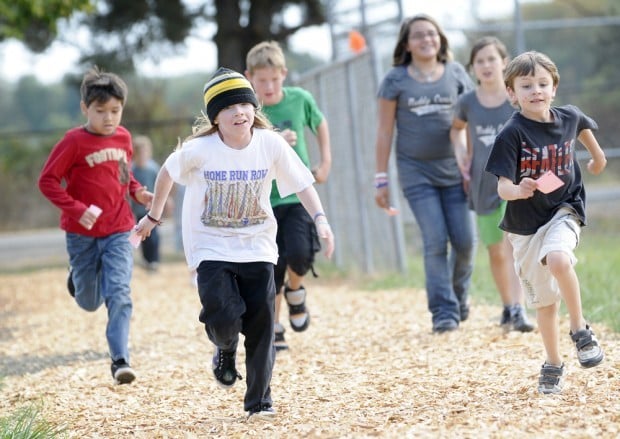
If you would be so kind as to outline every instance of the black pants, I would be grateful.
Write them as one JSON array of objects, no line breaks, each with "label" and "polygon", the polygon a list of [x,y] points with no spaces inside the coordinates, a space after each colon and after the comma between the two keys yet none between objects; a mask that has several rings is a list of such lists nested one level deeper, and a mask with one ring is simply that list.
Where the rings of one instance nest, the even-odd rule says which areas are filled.
[{"label": "black pants", "polygon": [[148,263],[159,262],[160,260],[159,250],[160,244],[159,232],[157,227],[152,229],[150,236],[145,239],[141,244],[141,249],[144,260]]},{"label": "black pants", "polygon": [[301,203],[276,206],[273,210],[278,226],[276,240],[278,247],[279,257],[274,274],[276,289],[276,293],[280,293],[285,278],[287,266],[299,276],[304,276],[312,269],[316,252],[320,251],[320,243],[315,224]]},{"label": "black pants", "polygon": [[275,351],[273,346],[275,287],[273,273],[273,264],[265,262],[239,263],[215,261],[202,261],[197,270],[198,278],[198,290],[202,306],[199,319],[204,325],[209,339],[219,348],[226,351],[236,350],[240,332],[245,336],[246,366],[246,380],[247,388],[244,400],[244,410],[249,410],[260,403],[272,405],[270,386],[275,357]]}]

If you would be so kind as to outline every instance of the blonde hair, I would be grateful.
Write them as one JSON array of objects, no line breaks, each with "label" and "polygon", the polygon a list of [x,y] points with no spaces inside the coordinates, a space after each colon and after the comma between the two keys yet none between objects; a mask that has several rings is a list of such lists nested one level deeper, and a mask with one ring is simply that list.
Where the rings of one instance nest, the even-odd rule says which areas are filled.
[{"label": "blonde hair", "polygon": [[275,41],[264,41],[254,46],[248,53],[246,57],[246,68],[251,75],[256,69],[269,68],[286,69],[285,57],[280,45]]},{"label": "blonde hair", "polygon": [[518,77],[534,75],[536,67],[537,65],[549,72],[552,78],[555,88],[559,84],[560,76],[556,64],[546,55],[536,51],[529,51],[521,54],[514,58],[507,66],[504,75],[504,82],[507,87],[514,89],[514,80]]}]

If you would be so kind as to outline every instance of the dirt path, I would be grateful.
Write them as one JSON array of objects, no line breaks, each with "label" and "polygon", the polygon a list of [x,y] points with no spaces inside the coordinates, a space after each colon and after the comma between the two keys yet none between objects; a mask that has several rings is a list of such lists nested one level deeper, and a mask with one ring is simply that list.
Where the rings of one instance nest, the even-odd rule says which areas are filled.
[{"label": "dirt path", "polygon": [[[137,267],[133,283],[135,309],[131,336],[133,363],[139,378],[131,386],[112,385],[104,336],[105,314],[102,308],[92,315],[78,309],[64,289],[65,270],[57,269],[0,277],[0,375],[4,376],[0,393],[0,417],[11,413],[18,407],[42,401],[44,418],[58,425],[65,425],[71,438],[216,438],[267,437],[271,438],[458,437],[617,437],[620,433],[620,337],[597,324],[595,328],[608,356],[604,364],[588,371],[579,368],[567,335],[562,338],[562,348],[568,368],[567,387],[561,396],[540,396],[536,391],[536,381],[543,358],[539,334],[503,333],[497,324],[500,308],[474,305],[471,319],[457,332],[440,336],[432,335],[423,293],[411,291],[352,291],[347,285],[314,284],[309,301],[313,319],[310,329],[302,335],[287,331],[291,351],[278,355],[271,389],[278,416],[274,423],[246,422],[242,407],[245,380],[228,392],[215,386],[210,367],[212,349],[197,319],[199,302],[182,263],[165,265],[159,274],[148,275]],[[242,351],[237,361],[244,376]],[[567,322],[562,320],[562,334],[568,334]]]}]

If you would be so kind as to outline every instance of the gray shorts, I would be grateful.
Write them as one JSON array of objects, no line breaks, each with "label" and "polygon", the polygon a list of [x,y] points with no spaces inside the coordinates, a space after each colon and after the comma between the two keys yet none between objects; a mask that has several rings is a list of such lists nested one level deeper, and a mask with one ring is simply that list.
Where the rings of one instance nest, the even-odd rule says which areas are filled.
[{"label": "gray shorts", "polygon": [[508,238],[512,244],[515,263],[515,269],[521,281],[528,307],[538,308],[551,305],[561,300],[561,293],[555,279],[546,265],[546,255],[553,251],[561,251],[568,255],[573,266],[578,262],[573,250],[578,246],[581,228],[579,221],[571,209],[561,208],[548,223],[539,228],[534,235],[521,235],[509,233]]}]

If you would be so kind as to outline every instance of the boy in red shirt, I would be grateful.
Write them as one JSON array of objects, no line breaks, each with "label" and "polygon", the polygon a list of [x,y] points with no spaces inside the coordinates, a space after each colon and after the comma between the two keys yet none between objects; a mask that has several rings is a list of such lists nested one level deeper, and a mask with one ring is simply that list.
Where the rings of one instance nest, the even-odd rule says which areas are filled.
[{"label": "boy in red shirt", "polygon": [[81,98],[80,107],[87,120],[85,125],[67,131],[51,152],[40,174],[39,188],[45,197],[61,210],[60,226],[66,233],[66,247],[71,262],[67,285],[70,293],[82,309],[95,312],[105,301],[108,313],[106,335],[112,360],[111,371],[116,383],[131,383],[136,377],[129,363],[128,340],[132,305],[130,287],[133,265],[133,250],[128,238],[135,223],[127,195],[131,195],[138,203],[149,204],[153,197],[131,174],[132,145],[130,133],[120,123],[127,94],[127,85],[117,75],[94,68],[85,74],[80,88]]}]

